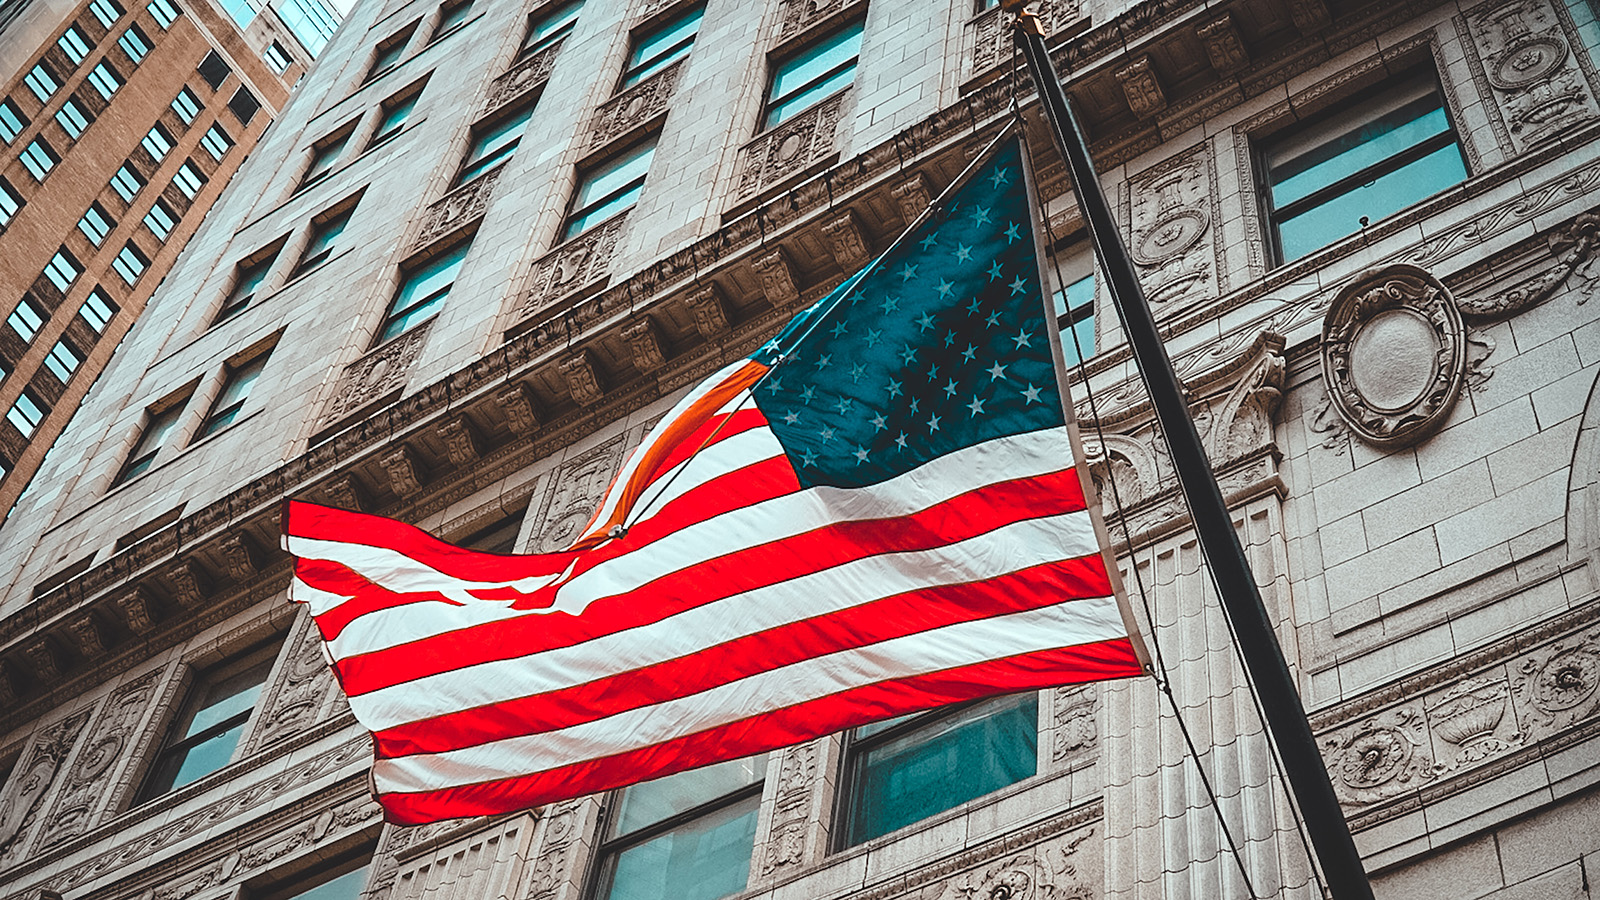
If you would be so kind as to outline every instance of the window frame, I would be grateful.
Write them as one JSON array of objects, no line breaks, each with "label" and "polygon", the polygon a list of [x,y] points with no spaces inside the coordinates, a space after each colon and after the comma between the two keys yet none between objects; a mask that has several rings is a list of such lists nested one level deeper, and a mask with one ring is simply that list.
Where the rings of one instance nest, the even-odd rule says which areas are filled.
[{"label": "window frame", "polygon": [[[201,75],[203,81],[214,91],[218,91],[232,74],[231,66],[216,49],[211,49],[196,67],[196,72]],[[211,78],[213,73],[217,75],[216,79]]]},{"label": "window frame", "polygon": [[281,242],[249,255],[234,266],[232,281],[213,321],[213,325],[231,318],[253,305],[281,250]]},{"label": "window frame", "polygon": [[[269,347],[242,360],[226,363],[224,367],[224,378],[205,415],[190,442],[193,446],[230,428],[239,421],[239,414],[249,400],[256,383],[260,380],[273,348]],[[243,393],[223,406],[223,402],[229,398],[229,392],[247,378]]]},{"label": "window frame", "polygon": [[[96,334],[103,334],[110,323],[120,311],[120,306],[111,299],[102,286],[98,285],[88,293],[79,308],[78,313]],[[93,305],[97,303],[107,308],[104,314]],[[93,311],[95,318],[90,317],[89,311]],[[101,319],[97,324],[95,317]]]},{"label": "window frame", "polygon": [[[865,38],[865,18],[856,18],[833,29],[769,62],[769,72],[762,110],[760,132],[766,132],[796,118],[828,100],[843,93],[853,87],[859,74],[861,47]],[[854,55],[845,63],[838,64],[780,96],[774,96],[780,78],[789,66],[803,61],[838,37],[852,30],[856,31],[858,44]],[[849,83],[777,118],[776,114],[791,103],[822,87],[848,70],[853,73]]]},{"label": "window frame", "polygon": [[[196,121],[205,108],[204,104],[186,84],[178,92],[169,106],[186,126],[191,125]],[[187,98],[188,102],[180,102]]]},{"label": "window frame", "polygon": [[[130,288],[135,287],[137,283],[150,268],[151,260],[134,241],[129,239],[112,260],[111,267],[126,284]],[[125,256],[138,263],[139,267],[136,273],[132,271],[133,267],[125,258]],[[128,280],[130,272],[133,276],[132,280]]]},{"label": "window frame", "polygon": [[154,123],[140,142],[140,146],[158,163],[164,160],[172,151],[176,145],[175,139],[161,123]]},{"label": "window frame", "polygon": [[[394,93],[380,103],[372,134],[368,139],[363,152],[377,147],[393,139],[404,131],[431,75],[428,75]],[[395,110],[403,106],[405,110],[397,122],[389,122]]]},{"label": "window frame", "polygon": [[[126,203],[130,204],[149,183],[130,164],[125,162],[114,172],[109,184],[113,189]],[[129,184],[137,185],[131,191],[127,190]]]},{"label": "window frame", "polygon": [[115,230],[117,222],[98,201],[93,201],[80,218],[77,224],[78,231],[96,248],[103,247],[111,232]]},{"label": "window frame", "polygon": [[56,46],[64,53],[74,66],[81,64],[93,51],[94,47],[76,24],[72,24],[59,35],[55,42]]},{"label": "window frame", "polygon": [[35,306],[30,295],[24,294],[8,315],[5,322],[26,344],[30,344],[43,328],[50,317],[48,311],[42,312]]},{"label": "window frame", "polygon": [[12,97],[6,96],[0,103],[0,138],[8,146],[15,142],[29,126],[32,120],[25,114]]},{"label": "window frame", "polygon": [[274,73],[281,76],[294,64],[294,59],[278,40],[272,40],[262,53],[263,59]]},{"label": "window frame", "polygon": [[41,273],[63,294],[67,293],[83,273],[83,264],[63,245],[50,257]]},{"label": "window frame", "polygon": [[[647,28],[636,30],[629,40],[629,53],[614,93],[621,93],[683,60],[688,58],[696,42],[704,16],[706,3],[700,2],[677,10],[670,18],[659,20]],[[681,38],[647,59],[639,59],[647,41],[670,32],[691,17],[695,19],[693,31],[685,38]]]},{"label": "window frame", "polygon": [[[26,439],[31,439],[50,412],[50,407],[46,405],[28,388],[24,388],[3,417]],[[25,403],[29,409],[23,409]],[[24,424],[19,424],[19,418]]]},{"label": "window frame", "polygon": [[109,62],[102,58],[89,72],[85,79],[108,103],[126,82]]},{"label": "window frame", "polygon": [[[60,156],[43,135],[36,135],[18,156],[25,168],[36,181],[42,183],[61,161]],[[41,157],[46,163],[41,163]]]},{"label": "window frame", "polygon": [[459,31],[473,20],[473,10],[476,0],[455,0],[455,2],[445,2],[440,5],[440,13],[428,41],[429,46]]},{"label": "window frame", "polygon": [[348,146],[356,125],[355,121],[351,121],[338,129],[312,143],[310,147],[310,157],[305,170],[296,189],[296,193],[324,180],[333,173]]},{"label": "window frame", "polygon": [[185,159],[184,163],[174,172],[172,182],[189,200],[195,200],[210,181],[194,163],[192,159]]},{"label": "window frame", "polygon": [[[159,242],[165,244],[171,235],[181,223],[181,218],[162,198],[157,198],[150,208],[142,218],[143,224]],[[152,217],[161,224],[164,231],[158,230],[152,223]]]},{"label": "window frame", "polygon": [[[200,138],[200,144],[216,162],[222,162],[228,152],[237,144],[234,140],[218,122],[212,122]],[[214,145],[220,145],[220,150]]]},{"label": "window frame", "polygon": [[0,175],[0,231],[5,230],[27,204],[27,200],[22,196],[8,180]]},{"label": "window frame", "polygon": [[125,12],[114,0],[91,0],[90,7],[91,12],[106,29],[110,31]]},{"label": "window frame", "polygon": [[[468,147],[458,169],[453,186],[464,185],[507,163],[520,147],[521,142],[531,124],[538,105],[536,100],[514,105],[504,112],[475,122],[471,129]],[[518,118],[522,125],[514,133],[504,128]],[[495,135],[501,142],[490,147],[485,141]]]},{"label": "window frame", "polygon": [[40,103],[48,105],[51,99],[61,88],[61,81],[54,71],[44,60],[40,60],[30,67],[23,80],[26,85]]},{"label": "window frame", "polygon": [[[516,56],[518,60],[530,57],[564,40],[575,28],[587,0],[567,0],[563,2],[558,1],[532,13],[527,17],[524,34]],[[553,29],[539,33],[539,27],[553,22],[558,22]],[[569,9],[573,10],[571,17],[563,21],[559,21],[563,13]]]},{"label": "window frame", "polygon": [[[297,278],[329,260],[338,248],[337,241],[347,227],[359,203],[359,196],[351,201],[337,205],[313,218],[308,238],[289,276],[291,280]],[[328,231],[336,225],[338,229],[329,236]]]},{"label": "window frame", "polygon": [[377,44],[362,83],[369,83],[398,67],[404,59],[405,52],[421,21],[418,19],[401,28]]},{"label": "window frame", "polygon": [[[82,364],[84,360],[82,353],[63,336],[51,347],[44,360],[44,365],[63,385],[67,384]],[[68,366],[58,357],[58,353],[71,357],[74,361],[72,365]]]},{"label": "window frame", "polygon": [[84,109],[77,101],[75,97],[69,96],[51,117],[67,136],[70,142],[74,142],[84,134],[95,120],[93,114]]},{"label": "window frame", "polygon": [[[441,312],[459,278],[466,260],[469,256],[475,233],[455,243],[409,261],[401,267],[400,276],[372,345],[381,345],[417,329],[433,319]],[[411,301],[402,309],[396,305],[407,288],[422,272],[433,269],[440,259],[460,254],[454,263],[449,282]],[[411,317],[416,311],[429,309],[433,312],[412,322]]]},{"label": "window frame", "polygon": [[169,30],[174,22],[181,16],[182,12],[172,0],[149,0],[146,7],[152,18],[162,30]]},{"label": "window frame", "polygon": [[[153,49],[153,43],[136,23],[129,25],[117,39],[116,43],[122,50],[134,67],[138,67]],[[134,44],[138,45],[136,54]]]},{"label": "window frame", "polygon": [[[565,243],[628,212],[635,207],[647,181],[659,135],[651,135],[581,169],[575,181],[561,232],[560,242]],[[580,197],[598,173],[606,170],[617,171],[623,162],[638,159],[640,149],[647,147],[649,159],[642,174],[581,207],[577,206]],[[612,204],[634,191],[640,192],[629,205],[611,209]],[[596,219],[592,217],[603,212],[603,217]]]}]

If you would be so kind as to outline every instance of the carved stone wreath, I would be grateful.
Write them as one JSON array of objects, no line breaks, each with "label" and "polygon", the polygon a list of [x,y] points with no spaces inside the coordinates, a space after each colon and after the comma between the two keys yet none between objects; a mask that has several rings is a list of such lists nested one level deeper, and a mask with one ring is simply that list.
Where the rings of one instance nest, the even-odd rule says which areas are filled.
[{"label": "carved stone wreath", "polygon": [[1356,435],[1375,446],[1390,447],[1412,443],[1439,427],[1458,401],[1467,372],[1466,334],[1456,302],[1442,283],[1418,266],[1394,265],[1363,274],[1336,295],[1325,318],[1322,337],[1322,368],[1333,407]]}]

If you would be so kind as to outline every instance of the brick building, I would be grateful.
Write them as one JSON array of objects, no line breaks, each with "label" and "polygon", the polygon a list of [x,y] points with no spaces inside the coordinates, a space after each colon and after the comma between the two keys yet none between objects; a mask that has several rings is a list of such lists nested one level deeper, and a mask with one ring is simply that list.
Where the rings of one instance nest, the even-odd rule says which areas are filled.
[{"label": "brick building", "polygon": [[[0,533],[0,897],[385,900],[745,897],[764,900],[1241,897],[1319,894],[1114,318],[1104,305],[1062,169],[1033,123],[1062,328],[1080,338],[1077,401],[1130,585],[1149,600],[1155,641],[1239,852],[1232,854],[1173,721],[1149,680],[1001,698],[829,737],[744,762],[516,815],[412,828],[384,826],[366,792],[370,747],[329,677],[304,612],[284,603],[289,564],[277,548],[276,504],[287,494],[391,515],[482,549],[550,550],[575,536],[627,450],[685,388],[764,342],[783,321],[886,246],[1006,120],[1014,84],[1003,12],[968,0],[372,0],[357,7],[206,219]],[[1383,898],[1586,897],[1600,844],[1600,556],[1597,242],[1600,23],[1582,0],[1145,0],[1052,1],[1051,39],[1297,677],[1341,801]]]}]

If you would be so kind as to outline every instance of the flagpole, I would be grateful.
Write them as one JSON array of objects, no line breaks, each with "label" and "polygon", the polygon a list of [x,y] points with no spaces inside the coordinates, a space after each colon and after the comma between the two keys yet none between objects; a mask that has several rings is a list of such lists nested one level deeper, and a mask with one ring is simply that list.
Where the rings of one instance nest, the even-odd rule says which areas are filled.
[{"label": "flagpole", "polygon": [[1291,674],[1186,403],[1182,389],[1104,195],[1081,128],[1072,111],[1049,56],[1037,17],[1021,9],[1022,0],[1008,0],[1002,5],[1018,14],[1014,35],[1036,85],[1053,138],[1068,167],[1073,188],[1111,298],[1119,314],[1170,453],[1223,609],[1232,625],[1249,679],[1259,696],[1268,731],[1282,761],[1288,787],[1302,813],[1314,852],[1334,900],[1373,900],[1371,887],[1334,792]]}]

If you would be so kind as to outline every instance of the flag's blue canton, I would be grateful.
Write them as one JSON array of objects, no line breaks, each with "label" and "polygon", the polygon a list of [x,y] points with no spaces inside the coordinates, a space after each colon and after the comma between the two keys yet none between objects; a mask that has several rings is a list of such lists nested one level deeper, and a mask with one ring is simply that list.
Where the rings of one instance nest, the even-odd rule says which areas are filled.
[{"label": "flag's blue canton", "polygon": [[[952,451],[991,439],[1063,424],[1041,293],[1030,210],[1023,182],[1019,145],[1013,141],[1000,150],[937,214],[857,284],[846,280],[837,306],[832,295],[798,317],[753,358],[775,366],[755,392],[756,400],[805,485],[863,486],[890,478]],[[820,316],[820,324],[805,336],[809,323]]]}]

